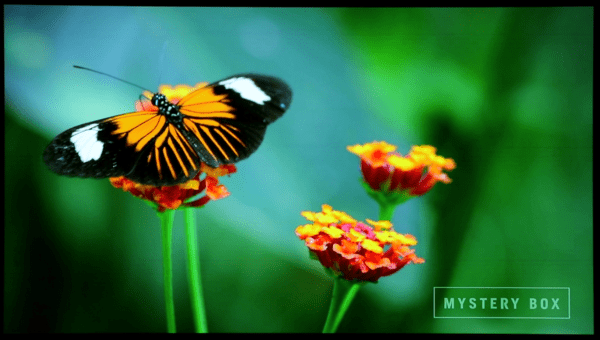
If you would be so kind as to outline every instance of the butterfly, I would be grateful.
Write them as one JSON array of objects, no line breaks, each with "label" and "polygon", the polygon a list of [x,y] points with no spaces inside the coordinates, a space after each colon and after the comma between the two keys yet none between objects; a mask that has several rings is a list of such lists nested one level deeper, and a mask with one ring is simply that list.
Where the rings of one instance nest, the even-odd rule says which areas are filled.
[{"label": "butterfly", "polygon": [[171,186],[185,182],[195,177],[200,170],[202,162],[211,167],[234,163],[246,158],[256,151],[263,139],[268,125],[283,115],[290,105],[292,97],[291,88],[282,80],[276,77],[247,73],[232,76],[192,91],[175,104],[170,102],[165,95],[157,92],[152,95],[150,102],[142,111],[127,113],[75,126],[61,133],[51,141],[43,153],[43,160],[50,170],[58,174],[74,177],[99,178],[123,176],[137,183],[158,186]]}]

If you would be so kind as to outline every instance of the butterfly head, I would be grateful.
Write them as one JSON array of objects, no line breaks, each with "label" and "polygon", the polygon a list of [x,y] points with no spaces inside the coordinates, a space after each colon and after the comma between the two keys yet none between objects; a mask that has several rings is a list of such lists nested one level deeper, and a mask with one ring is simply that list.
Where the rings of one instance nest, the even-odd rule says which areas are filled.
[{"label": "butterfly head", "polygon": [[154,94],[151,100],[152,104],[157,107],[160,108],[164,107],[168,102],[165,95],[164,95],[160,93],[155,93],[157,94]]},{"label": "butterfly head", "polygon": [[160,93],[155,93],[152,98],[151,101],[154,106],[158,107],[160,113],[168,117],[172,123],[176,123],[181,121],[181,115],[179,111],[179,106],[172,103],[167,99],[165,95]]}]

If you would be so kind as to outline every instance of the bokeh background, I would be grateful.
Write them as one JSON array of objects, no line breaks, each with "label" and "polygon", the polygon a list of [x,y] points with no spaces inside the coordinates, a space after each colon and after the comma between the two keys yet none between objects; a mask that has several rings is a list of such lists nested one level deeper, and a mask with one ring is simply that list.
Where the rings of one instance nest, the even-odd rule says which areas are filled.
[{"label": "bokeh background", "polygon": [[[232,195],[196,211],[209,331],[214,332],[321,332],[329,305],[332,282],[293,231],[306,221],[299,214],[304,210],[318,211],[324,202],[361,220],[378,216],[378,206],[368,198],[359,182],[358,159],[345,146],[385,139],[406,154],[412,145],[436,145],[439,154],[457,161],[450,185],[438,184],[432,191],[397,208],[393,221],[396,231],[417,236],[416,252],[427,263],[407,266],[397,274],[361,288],[338,331],[345,332],[490,333],[593,333],[592,200],[592,112],[593,8],[430,8],[392,9],[71,7],[4,6],[5,132],[4,332],[165,332],[160,226],[157,216],[144,202],[112,187],[107,180],[61,178],[47,170],[41,160],[42,151],[56,134],[78,124],[131,111],[140,93],[139,89],[103,76],[72,68],[76,64],[106,72],[154,90],[161,84],[191,84],[215,81],[242,71],[275,75],[289,82],[295,94],[290,110],[268,129],[264,143],[252,157],[238,164],[238,173],[222,179]],[[571,318],[564,320],[433,319],[433,286],[512,287],[570,287]],[[178,332],[193,332],[185,266],[185,245],[181,213],[176,214],[174,236],[175,303]]]}]

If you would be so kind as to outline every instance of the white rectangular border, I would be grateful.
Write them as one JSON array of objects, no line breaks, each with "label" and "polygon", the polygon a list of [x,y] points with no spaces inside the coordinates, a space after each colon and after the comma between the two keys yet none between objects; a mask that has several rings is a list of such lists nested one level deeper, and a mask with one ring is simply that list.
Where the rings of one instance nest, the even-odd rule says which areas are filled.
[{"label": "white rectangular border", "polygon": [[[570,301],[571,303],[570,294],[570,287],[437,287],[433,286],[433,318],[436,319],[570,319]],[[568,317],[436,317],[436,288],[449,289],[534,289],[538,290],[545,289],[566,289],[568,293]]]}]

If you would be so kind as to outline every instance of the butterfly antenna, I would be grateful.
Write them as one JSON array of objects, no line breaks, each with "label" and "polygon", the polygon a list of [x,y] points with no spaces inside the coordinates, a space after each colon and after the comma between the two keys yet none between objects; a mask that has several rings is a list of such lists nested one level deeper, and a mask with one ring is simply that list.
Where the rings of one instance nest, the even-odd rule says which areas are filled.
[{"label": "butterfly antenna", "polygon": [[160,69],[159,78],[159,85],[162,78],[163,71],[164,67],[164,61],[167,49],[168,44],[168,40],[165,40],[165,41],[163,44],[162,50],[159,61],[159,71]]},{"label": "butterfly antenna", "polygon": [[112,78],[123,82],[134,86],[146,91],[153,93],[153,91],[147,89],[136,84],[130,82],[111,75],[109,74],[81,66],[73,65],[74,68],[76,68],[91,71],[100,74],[108,76]]}]

